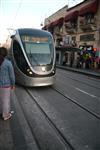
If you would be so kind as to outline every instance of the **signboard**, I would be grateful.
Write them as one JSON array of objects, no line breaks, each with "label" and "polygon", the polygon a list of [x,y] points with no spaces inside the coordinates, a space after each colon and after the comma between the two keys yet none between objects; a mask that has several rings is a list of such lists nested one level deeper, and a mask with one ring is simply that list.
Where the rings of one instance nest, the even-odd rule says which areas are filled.
[{"label": "signboard", "polygon": [[48,42],[48,37],[39,37],[27,36],[22,36],[22,40],[25,42],[30,42],[39,43],[44,42]]}]

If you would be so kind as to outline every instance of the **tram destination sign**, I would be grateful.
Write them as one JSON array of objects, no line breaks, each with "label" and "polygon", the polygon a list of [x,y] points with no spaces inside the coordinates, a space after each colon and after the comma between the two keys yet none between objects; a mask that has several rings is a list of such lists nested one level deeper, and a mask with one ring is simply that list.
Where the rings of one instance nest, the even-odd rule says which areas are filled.
[{"label": "tram destination sign", "polygon": [[37,37],[24,35],[23,37],[22,35],[22,41],[25,42],[32,42],[39,43],[44,42],[48,42],[48,37]]}]

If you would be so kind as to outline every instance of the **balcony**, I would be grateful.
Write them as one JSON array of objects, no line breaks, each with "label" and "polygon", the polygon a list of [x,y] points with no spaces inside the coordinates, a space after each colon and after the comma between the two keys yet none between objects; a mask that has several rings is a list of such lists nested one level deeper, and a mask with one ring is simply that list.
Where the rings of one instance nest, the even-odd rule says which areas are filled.
[{"label": "balcony", "polygon": [[60,26],[55,26],[54,30],[54,34],[55,36],[60,38],[61,36],[62,38],[63,32],[63,27],[62,26],[58,27]]},{"label": "balcony", "polygon": [[68,33],[76,33],[77,31],[77,26],[73,21],[73,23],[69,21],[70,22],[66,22],[65,25],[65,31]]},{"label": "balcony", "polygon": [[82,18],[84,19],[80,19],[79,24],[80,29],[84,31],[92,31],[96,30],[96,26],[97,28],[96,23],[96,19],[95,18],[89,19],[88,19]]}]

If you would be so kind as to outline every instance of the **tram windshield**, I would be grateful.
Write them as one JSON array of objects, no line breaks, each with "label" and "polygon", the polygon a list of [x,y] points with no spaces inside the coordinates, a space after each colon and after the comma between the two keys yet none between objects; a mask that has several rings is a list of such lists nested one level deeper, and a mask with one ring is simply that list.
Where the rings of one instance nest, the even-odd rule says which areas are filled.
[{"label": "tram windshield", "polygon": [[23,43],[27,56],[29,59],[30,63],[34,66],[39,65],[43,65],[52,64],[53,62],[53,51],[54,51],[52,43],[52,39],[51,39],[47,37],[34,37],[26,36],[22,36],[22,39]]}]

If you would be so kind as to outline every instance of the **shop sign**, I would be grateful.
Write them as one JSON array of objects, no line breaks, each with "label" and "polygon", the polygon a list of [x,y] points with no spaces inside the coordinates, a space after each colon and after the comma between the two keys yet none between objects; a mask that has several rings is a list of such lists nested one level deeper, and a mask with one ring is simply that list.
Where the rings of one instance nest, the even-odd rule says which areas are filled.
[{"label": "shop sign", "polygon": [[89,34],[85,35],[81,35],[80,37],[80,41],[94,41],[95,40],[94,35],[95,34]]}]

